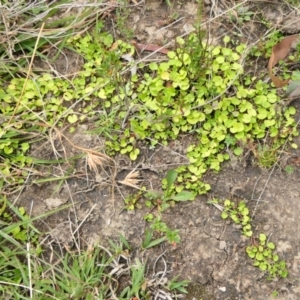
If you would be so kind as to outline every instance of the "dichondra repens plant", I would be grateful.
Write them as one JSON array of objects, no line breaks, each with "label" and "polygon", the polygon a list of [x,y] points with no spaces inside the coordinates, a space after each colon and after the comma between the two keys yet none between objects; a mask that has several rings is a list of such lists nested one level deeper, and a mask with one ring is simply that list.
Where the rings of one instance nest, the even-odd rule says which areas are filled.
[{"label": "dichondra repens plant", "polygon": [[[154,148],[158,143],[167,145],[170,140],[177,139],[180,134],[190,134],[195,137],[192,144],[187,145],[186,153],[189,163],[169,173],[162,183],[163,192],[159,194],[147,193],[146,205],[157,208],[159,212],[169,208],[176,202],[192,200],[198,195],[207,193],[211,187],[201,179],[208,170],[218,172],[223,162],[230,159],[232,155],[239,156],[243,154],[244,149],[252,145],[251,149],[265,166],[269,167],[277,159],[255,146],[258,140],[267,138],[272,141],[272,150],[278,148],[298,134],[293,116],[296,112],[295,108],[280,105],[280,99],[273,88],[268,84],[250,75],[244,76],[243,68],[245,45],[229,46],[230,38],[224,37],[224,46],[210,46],[203,41],[201,34],[192,34],[185,40],[179,38],[174,51],[169,51],[164,61],[147,63],[134,61],[135,47],[120,40],[114,42],[112,35],[102,32],[100,22],[95,32],[84,36],[77,35],[69,39],[66,43],[68,47],[84,58],[84,65],[73,78],[65,78],[46,73],[32,73],[28,80],[18,77],[13,78],[0,86],[0,183],[1,193],[7,186],[12,187],[23,183],[29,169],[27,167],[36,161],[28,156],[28,152],[35,139],[47,135],[47,130],[52,127],[64,128],[68,124],[70,131],[76,130],[76,124],[94,118],[93,131],[106,137],[106,152],[111,155],[119,153],[128,155],[132,160],[136,160],[140,154],[139,146],[141,141]],[[288,276],[284,260],[280,262],[273,243],[267,242],[265,234],[260,234],[246,250],[248,256],[254,260],[254,265],[268,272],[271,278]],[[179,230],[171,230],[160,218],[149,213],[145,219],[151,221],[151,230],[147,233],[142,247],[146,249],[167,240],[174,245],[180,241]],[[236,223],[241,224],[243,234],[249,238],[253,234],[248,209],[243,201],[237,205],[228,200],[225,205],[222,218],[230,218]],[[28,228],[20,226],[9,232],[17,239],[25,241]],[[127,198],[127,207],[133,210],[140,197]],[[5,222],[9,222],[10,218],[0,206]],[[153,240],[153,231],[164,236]],[[31,238],[36,238],[34,231]]]},{"label": "dichondra repens plant", "polygon": [[[1,114],[4,118],[0,128],[1,171],[9,178],[12,171],[12,164],[22,167],[33,161],[25,156],[30,144],[19,137],[35,132],[45,132],[50,125],[63,126],[67,123],[74,124],[92,117],[99,117],[94,126],[94,131],[108,124],[110,130],[106,133],[106,147],[109,154],[121,153],[129,155],[132,160],[136,160],[139,154],[138,141],[148,141],[153,148],[158,142],[167,145],[169,140],[176,139],[180,133],[194,134],[197,138],[193,144],[187,145],[187,154],[190,164],[177,168],[178,176],[172,188],[177,194],[187,189],[196,195],[206,193],[211,187],[200,179],[209,170],[219,172],[222,162],[230,159],[231,154],[238,156],[243,154],[243,150],[249,143],[267,136],[279,147],[287,138],[297,134],[294,120],[295,108],[277,105],[280,100],[273,88],[255,77],[247,76],[243,79],[243,65],[245,45],[240,45],[234,48],[228,46],[231,39],[224,37],[224,46],[212,46],[205,44],[200,35],[192,34],[185,40],[177,38],[177,48],[167,54],[168,60],[159,63],[153,62],[149,64],[138,63],[139,72],[130,74],[124,77],[125,72],[133,69],[132,62],[122,61],[121,57],[134,55],[134,47],[121,41],[113,42],[113,37],[105,32],[97,35],[75,36],[68,41],[68,46],[84,57],[85,62],[81,71],[70,81],[47,74],[36,76],[29,80],[25,86],[24,94],[20,97],[25,79],[15,78],[6,86],[0,90],[1,103]],[[18,122],[9,125],[8,121],[13,114]],[[48,126],[40,126],[41,122]],[[16,104],[18,108],[14,111]]]},{"label": "dichondra repens plant", "polygon": [[[266,234],[262,233],[255,237],[252,227],[252,222],[249,209],[244,201],[237,202],[226,199],[224,201],[221,216],[223,220],[229,219],[236,224],[241,226],[241,233],[249,239],[249,244],[246,248],[246,252],[249,258],[251,258],[253,262],[253,266],[258,267],[262,271],[266,272],[268,276],[267,278],[270,280],[280,277],[285,279],[288,275],[288,272],[285,260],[280,260],[278,253],[276,251],[276,247],[274,243],[268,240]],[[219,199],[216,198],[208,202],[218,206]]]}]

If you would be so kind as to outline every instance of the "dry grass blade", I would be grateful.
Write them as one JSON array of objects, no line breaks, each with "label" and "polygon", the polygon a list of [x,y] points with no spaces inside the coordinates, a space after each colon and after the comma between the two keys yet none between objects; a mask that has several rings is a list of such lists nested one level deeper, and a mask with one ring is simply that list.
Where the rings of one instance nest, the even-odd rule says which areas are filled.
[{"label": "dry grass blade", "polygon": [[107,160],[105,156],[96,154],[95,153],[87,152],[87,158],[86,156],[88,167],[92,170],[97,174],[98,172],[98,166],[102,167],[104,162],[108,161]]},{"label": "dry grass blade", "polygon": [[137,189],[141,189],[140,188],[138,185],[139,182],[143,180],[138,179],[139,175],[140,175],[138,171],[135,172],[134,170],[127,174],[127,175],[124,180],[120,181],[117,182]]},{"label": "dry grass blade", "polygon": [[87,163],[90,169],[94,171],[97,175],[98,171],[98,166],[102,167],[104,163],[113,162],[113,164],[115,164],[114,160],[108,156],[107,155],[95,150],[82,147],[74,145],[70,140],[68,140],[74,148],[76,148],[86,153],[87,157]]},{"label": "dry grass blade", "polygon": [[[61,138],[63,137],[71,146],[85,153],[86,155],[87,163],[90,169],[94,171],[96,173],[98,173],[98,166],[103,166],[104,164],[109,162],[114,164],[115,166],[115,161],[107,155],[96,150],[83,147],[76,145],[59,130],[55,127],[53,128],[57,135],[60,139],[62,144],[62,142]],[[52,145],[52,146],[55,151],[55,148],[53,144]]]}]

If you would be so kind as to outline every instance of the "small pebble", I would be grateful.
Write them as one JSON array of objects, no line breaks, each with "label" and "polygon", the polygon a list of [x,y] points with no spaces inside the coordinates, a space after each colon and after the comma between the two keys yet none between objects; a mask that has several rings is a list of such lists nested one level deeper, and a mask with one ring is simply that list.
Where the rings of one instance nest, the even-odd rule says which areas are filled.
[{"label": "small pebble", "polygon": [[263,229],[264,231],[268,231],[270,229],[270,225],[264,225]]},{"label": "small pebble", "polygon": [[188,224],[190,227],[194,226],[194,222],[190,220]]},{"label": "small pebble", "polygon": [[197,224],[202,224],[203,220],[203,218],[197,218],[195,221],[196,224],[199,225]]},{"label": "small pebble", "polygon": [[220,241],[219,245],[219,249],[221,250],[225,250],[227,248],[227,244],[226,241]]}]

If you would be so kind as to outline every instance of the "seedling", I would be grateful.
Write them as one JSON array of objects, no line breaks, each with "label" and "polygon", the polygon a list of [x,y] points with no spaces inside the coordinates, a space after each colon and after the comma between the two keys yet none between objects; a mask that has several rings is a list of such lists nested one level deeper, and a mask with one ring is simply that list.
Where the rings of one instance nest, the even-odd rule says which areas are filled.
[{"label": "seedling", "polygon": [[163,237],[158,239],[152,240],[153,236],[153,229],[146,229],[145,234],[145,238],[142,244],[142,249],[147,249],[158,245],[165,241],[167,238],[168,237]]},{"label": "seedling", "polygon": [[139,191],[139,192],[135,194],[131,194],[124,199],[125,204],[128,211],[132,211],[136,209],[134,208],[141,208],[142,206],[139,202],[144,193],[144,191]]},{"label": "seedling", "polygon": [[188,280],[176,281],[178,278],[179,277],[175,277],[175,278],[171,280],[168,284],[168,289],[172,291],[173,290],[177,290],[182,293],[188,293],[186,289],[184,288],[188,286],[189,282]]},{"label": "seedling", "polygon": [[240,25],[243,23],[251,20],[254,14],[254,12],[250,11],[248,6],[241,7],[241,6],[237,8],[237,10],[234,15],[231,11],[230,13],[229,11],[230,21],[233,21]]},{"label": "seedling", "polygon": [[269,58],[271,55],[273,46],[277,44],[283,36],[281,32],[277,31],[275,31],[265,40],[261,40],[258,44],[258,45],[253,47],[250,51],[250,55],[257,56],[255,57],[263,56],[267,58]]},{"label": "seedling", "polygon": [[163,194],[153,191],[148,191],[145,195],[147,200],[146,205],[150,207],[153,205],[157,207],[159,211],[163,211],[172,206],[177,202],[184,201],[190,201],[195,199],[195,194],[191,192],[187,191],[181,191],[177,193],[174,189],[174,184],[177,178],[178,174],[175,170],[169,170],[165,178],[163,179],[162,183],[164,190]]},{"label": "seedling", "polygon": [[[153,241],[153,244],[158,244],[162,242],[167,238],[168,242],[174,245],[178,244],[180,241],[179,230],[172,230],[168,227],[166,223],[161,220],[161,217],[158,217],[154,218],[153,214],[149,214],[145,216],[144,215],[144,219],[151,223],[150,228],[155,231],[164,235],[165,235],[163,238]],[[151,230],[150,232],[147,232],[145,240],[142,247],[149,248],[149,245],[152,238],[152,234]]]}]

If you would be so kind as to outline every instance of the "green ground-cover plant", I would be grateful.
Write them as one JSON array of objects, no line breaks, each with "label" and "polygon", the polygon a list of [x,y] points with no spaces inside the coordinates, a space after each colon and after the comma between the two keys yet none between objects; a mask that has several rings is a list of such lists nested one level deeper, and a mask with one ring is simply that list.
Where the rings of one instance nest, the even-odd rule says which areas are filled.
[{"label": "green ground-cover plant", "polygon": [[[110,7],[101,1],[96,1],[86,6],[79,6],[77,2],[70,0],[51,1],[46,3],[42,0],[31,2],[21,0],[16,2],[6,1],[1,1],[1,12],[2,18],[0,24],[0,31],[3,38],[0,48],[0,55],[1,59],[0,68],[0,73],[3,78],[15,77],[17,73],[27,74],[28,57],[34,54],[40,58],[48,60],[45,49],[55,48],[61,50],[69,37],[78,31],[82,32],[88,30],[96,21],[98,17],[110,10]],[[57,51],[57,54],[51,58],[54,61],[61,51]],[[40,33],[41,28],[45,29]],[[83,31],[79,28],[84,27]],[[37,45],[37,36],[39,36]],[[36,51],[33,50],[36,46]]]},{"label": "green ground-cover plant", "polygon": [[137,208],[141,208],[142,206],[139,202],[145,192],[144,189],[143,189],[138,192],[137,193],[128,195],[124,200],[125,206],[128,211],[132,211],[136,209]]},{"label": "green ground-cover plant", "polygon": [[[159,244],[165,240],[168,240],[168,242],[174,245],[175,245],[180,242],[180,239],[179,230],[173,230],[169,228],[167,224],[161,220],[161,216],[156,216],[151,213],[149,213],[144,216],[144,219],[150,223],[150,229],[147,233],[144,242],[143,246],[144,248],[148,248],[153,246]],[[164,236],[160,238],[159,238],[155,240],[152,240],[152,236],[153,234],[152,230],[153,230],[162,235]],[[151,239],[150,236],[150,232],[151,234]]]},{"label": "green ground-cover plant", "polygon": [[296,0],[285,0],[284,2],[293,6],[297,8],[299,8],[300,6],[299,2]]},{"label": "green ground-cover plant", "polygon": [[151,214],[149,214],[145,216],[146,221],[147,220],[150,218],[152,219],[150,227],[155,231],[162,234],[167,238],[168,242],[174,245],[178,244],[180,241],[179,230],[173,230],[167,226],[167,224],[161,220],[161,217],[159,216],[153,219],[152,218]]},{"label": "green ground-cover plant", "polygon": [[36,244],[38,239],[39,232],[34,227],[30,225],[29,218],[25,211],[24,207],[15,208],[8,200],[6,196],[0,195],[0,219],[1,235],[0,233],[1,238],[9,236],[19,242],[31,241],[29,242]]},{"label": "green ground-cover plant", "polygon": [[160,193],[155,191],[148,191],[143,195],[146,199],[146,207],[152,208],[153,206],[158,208],[158,211],[162,212],[171,206],[174,206],[175,203],[181,201],[189,201],[194,200],[196,195],[192,192],[184,190],[179,192],[173,190],[174,184],[178,176],[178,172],[174,170],[169,170],[166,175],[166,176],[162,181],[162,185],[164,192]]},{"label": "green ground-cover plant", "polygon": [[[24,207],[15,208],[4,196],[0,196],[0,266],[0,280],[1,284],[0,291],[0,296],[6,299],[11,295],[18,299],[22,299],[20,290],[14,285],[20,285],[25,284],[29,286],[28,269],[26,262],[26,255],[40,256],[41,248],[38,243],[39,231],[32,226],[29,216],[25,213]],[[11,283],[11,289],[9,286]]]},{"label": "green ground-cover plant", "polygon": [[278,278],[285,278],[288,276],[288,272],[285,260],[280,260],[279,256],[276,252],[276,247],[274,243],[268,241],[266,234],[261,233],[256,237],[253,231],[252,220],[251,220],[249,208],[247,206],[245,201],[241,201],[237,202],[225,199],[223,203],[223,207],[219,206],[220,199],[215,198],[208,202],[215,205],[221,209],[221,218],[225,220],[230,219],[236,224],[241,225],[241,231],[243,235],[249,238],[250,244],[246,249],[246,253],[253,261],[253,266],[257,267],[261,270],[267,273],[268,277],[266,277],[270,280]]},{"label": "green ground-cover plant", "polygon": [[[256,78],[246,77],[244,81],[241,76],[243,72],[242,62],[245,45],[240,45],[232,49],[228,46],[230,42],[229,37],[224,39],[225,46],[214,47],[206,45],[201,34],[191,34],[186,41],[182,39],[177,40],[178,48],[168,53],[168,60],[160,63],[153,62],[148,65],[139,64],[140,75],[134,74],[125,83],[119,72],[124,72],[131,64],[120,61],[123,55],[133,56],[134,47],[119,40],[113,43],[113,37],[106,33],[99,33],[102,25],[98,22],[97,30],[83,37],[78,35],[69,39],[67,45],[85,58],[83,69],[71,82],[48,74],[29,79],[26,84],[24,79],[14,78],[0,93],[4,104],[1,111],[5,121],[1,129],[2,137],[10,136],[21,131],[28,135],[29,128],[42,132],[47,132],[47,126],[61,126],[78,123],[99,114],[99,121],[95,123],[94,132],[98,132],[97,127],[103,128],[103,121],[110,127],[104,132],[107,138],[106,145],[108,154],[120,153],[129,155],[132,160],[136,160],[141,150],[137,146],[139,140],[149,141],[153,147],[159,142],[165,144],[172,139],[176,139],[180,133],[190,133],[198,136],[199,142],[188,146],[187,155],[191,164],[176,169],[179,174],[173,188],[178,193],[185,189],[197,194],[207,193],[210,187],[200,179],[208,170],[219,171],[222,163],[230,158],[228,148],[236,155],[242,155],[246,143],[269,136],[280,146],[286,138],[297,134],[293,117],[296,110],[292,107],[282,107],[278,105],[279,99],[275,90]],[[21,142],[18,135],[14,142],[6,138],[2,140],[0,147],[4,156],[8,156],[2,169],[9,179],[13,163],[22,167],[32,161],[25,156],[30,144]],[[13,114],[19,122],[8,126]],[[42,121],[47,125],[38,126]],[[190,55],[196,51],[197,57]],[[19,100],[23,90],[23,97]],[[13,106],[17,106],[16,112]]]},{"label": "green ground-cover plant", "polygon": [[[36,161],[28,156],[30,145],[37,139],[46,137],[49,129],[69,126],[70,131],[76,130],[76,125],[96,117],[93,132],[106,136],[106,151],[111,155],[119,153],[128,155],[132,160],[136,160],[140,153],[139,145],[142,140],[154,148],[158,142],[166,145],[181,134],[192,134],[195,138],[193,144],[187,146],[187,156],[190,163],[168,173],[162,184],[164,191],[159,193],[148,192],[146,204],[150,207],[157,206],[161,212],[178,201],[193,200],[197,195],[207,193],[211,187],[201,179],[209,171],[219,172],[223,162],[230,159],[230,155],[241,156],[249,144],[259,145],[257,141],[267,137],[278,150],[289,139],[298,134],[294,122],[295,108],[280,105],[280,99],[275,90],[262,80],[250,75],[244,76],[245,45],[232,46],[229,38],[225,36],[223,46],[210,46],[205,42],[201,31],[192,34],[185,40],[178,38],[175,50],[168,52],[166,61],[146,63],[133,60],[135,50],[133,46],[120,40],[114,41],[113,36],[103,31],[103,23],[99,21],[94,31],[84,35],[66,35],[63,45],[85,58],[83,68],[71,79],[60,78],[48,73],[32,73],[27,80],[21,77],[10,78],[0,89],[0,172],[4,175],[0,179],[1,192],[8,185],[13,188],[23,182],[28,173],[26,168]],[[72,294],[82,297],[91,298],[94,292],[94,274],[99,276],[108,269],[90,269],[86,254],[67,257],[62,269],[56,270],[65,276],[58,277],[61,294],[56,289],[57,285],[48,281],[37,281],[36,293],[43,289],[60,297]],[[144,218],[152,222],[141,248],[146,249],[167,240],[174,245],[180,241],[178,230],[172,230],[159,218],[150,213]],[[134,284],[121,294],[124,298],[148,295],[139,289],[145,285],[145,266],[138,261],[130,269]],[[241,223],[243,233],[249,237],[252,230],[246,207],[241,204],[237,206],[228,202],[224,212],[236,223]],[[39,45],[19,38],[19,49],[29,48],[29,54],[33,54],[35,45],[40,50],[45,40],[41,37]],[[28,281],[23,264],[17,279],[27,286],[19,293],[28,295]],[[138,198],[128,198],[127,209],[133,209],[137,204]],[[11,241],[23,236],[23,227],[19,228]],[[153,230],[164,236],[153,240]],[[85,263],[88,269],[79,269],[80,263]],[[85,277],[90,279],[86,284],[79,285]],[[273,269],[267,269],[271,273],[282,276]],[[15,71],[11,71],[10,77],[14,77]],[[284,273],[284,266],[280,266],[280,270]],[[3,238],[12,237],[6,233]],[[36,279],[41,275],[37,271]],[[270,258],[266,255],[268,263]]]},{"label": "green ground-cover plant", "polygon": [[279,31],[274,31],[276,32],[272,32],[267,38],[260,41],[250,49],[250,55],[252,56],[258,57],[262,56],[266,58],[269,58],[271,55],[273,46],[280,42],[281,38],[282,40],[283,34]]},{"label": "green ground-cover plant", "polygon": [[262,271],[266,271],[268,275],[268,279],[271,280],[279,277],[284,278],[288,277],[288,272],[286,262],[283,260],[279,260],[279,256],[276,252],[276,248],[274,243],[267,241],[267,237],[265,234],[261,233],[258,238],[258,242],[254,241],[252,245],[247,247],[246,252],[251,259],[253,259],[253,265],[257,267]]},{"label": "green ground-cover plant", "polygon": [[[113,103],[118,102],[126,96],[115,87],[117,80],[113,80],[114,72],[111,67],[112,65],[117,71],[121,66],[120,57],[122,53],[115,51],[109,51],[113,41],[111,36],[106,33],[101,34],[97,33],[97,37],[102,40],[96,45],[92,43],[93,37],[89,34],[78,43],[78,35],[67,41],[70,48],[75,48],[76,52],[81,54],[82,49],[88,49],[85,55],[86,62],[76,78],[71,81],[47,73],[33,76],[27,80],[23,78],[14,78],[0,86],[0,99],[1,103],[0,112],[1,117],[0,132],[0,171],[4,175],[0,180],[0,187],[22,184],[27,174],[26,168],[36,161],[28,156],[30,145],[36,141],[47,137],[47,131],[53,126],[61,127],[85,121],[88,117],[93,117],[96,113],[95,108],[99,106],[99,98],[104,110]],[[110,96],[115,92],[114,98]],[[107,77],[108,72],[112,77]],[[70,130],[76,130],[72,126]]]},{"label": "green ground-cover plant", "polygon": [[145,230],[145,237],[142,243],[142,249],[147,249],[158,245],[165,241],[167,238],[165,236],[157,239],[153,239],[153,234],[154,232],[152,228]]},{"label": "green ground-cover plant", "polygon": [[[243,73],[241,59],[245,46],[241,45],[233,49],[226,47],[202,47],[203,58],[210,59],[211,67],[198,77],[195,71],[199,69],[199,61],[194,66],[190,55],[184,51],[184,40],[177,40],[183,47],[168,53],[168,62],[150,64],[140,80],[137,76],[132,77],[137,93],[133,92],[134,98],[131,104],[139,112],[132,115],[130,119],[130,131],[126,136],[132,136],[135,141],[139,139],[146,140],[150,136],[152,146],[157,142],[167,144],[169,139],[176,139],[180,133],[188,132],[198,135],[200,143],[188,146],[187,153],[191,165],[178,168],[179,175],[176,188],[178,192],[187,189],[197,194],[206,193],[210,186],[198,180],[209,170],[219,171],[223,161],[228,160],[230,156],[226,150],[230,148],[237,157],[243,153],[243,147],[238,146],[263,138],[268,134],[280,148],[286,138],[297,134],[293,117],[296,110],[292,107],[285,108],[278,105],[279,99],[275,89],[270,88],[269,85],[255,78],[246,78],[244,82],[240,77]],[[188,42],[203,43],[202,41],[197,40],[197,36],[191,35]],[[118,149],[120,143],[116,140],[115,144],[109,141],[109,147]],[[229,44],[229,39],[225,38],[224,42]]]},{"label": "green ground-cover plant", "polygon": [[[146,264],[137,259],[132,263],[131,258],[131,246],[122,234],[119,243],[110,242],[110,249],[95,244],[84,250],[72,249],[74,250],[56,252],[45,246],[41,246],[42,235],[33,225],[34,218],[30,219],[23,209],[15,207],[4,198],[2,198],[0,208],[0,297],[4,299],[70,299],[107,299],[113,296],[119,299],[128,299],[132,297],[146,297],[151,298],[154,294],[161,293],[174,299],[178,293],[186,293],[185,287],[188,281],[180,281],[176,278],[169,280],[166,276],[167,272],[163,276],[164,282],[160,281],[160,276],[154,277],[156,270],[153,275],[146,273]],[[142,245],[143,250],[156,245],[164,241],[166,237],[151,241],[153,231],[146,234],[145,240]],[[125,274],[128,282],[124,282],[124,288],[120,289],[118,283]]]},{"label": "green ground-cover plant", "polygon": [[254,13],[254,12],[250,10],[248,6],[238,6],[234,14],[230,10],[228,14],[229,15],[229,19],[231,22],[235,22],[239,25],[243,24],[245,22],[251,21],[253,17]]},{"label": "green ground-cover plant", "polygon": [[224,202],[224,208],[221,215],[222,219],[226,219],[229,218],[236,224],[241,224],[242,226],[242,234],[250,238],[253,234],[251,223],[251,219],[249,215],[249,210],[246,205],[245,201],[240,201],[238,204],[233,201],[226,199]]},{"label": "green ground-cover plant", "polygon": [[[150,223],[150,229],[147,229],[145,233],[145,240],[143,241],[142,248],[146,249],[157,245],[161,243],[166,240],[172,244],[176,244],[180,242],[179,230],[173,230],[168,227],[166,223],[161,220],[161,213],[170,207],[174,206],[176,202],[185,201],[190,201],[194,200],[196,195],[192,192],[186,191],[175,192],[172,188],[177,178],[178,174],[175,170],[169,170],[166,175],[162,183],[164,191],[162,192],[155,191],[149,190],[147,191],[144,187],[138,192],[136,194],[130,195],[124,199],[125,205],[128,211],[143,207],[139,200],[144,199],[145,201],[145,206],[151,209],[151,211],[156,208],[159,215],[155,217],[151,212],[145,215],[144,219]],[[164,236],[157,239],[153,240],[153,231],[154,231]]]}]

